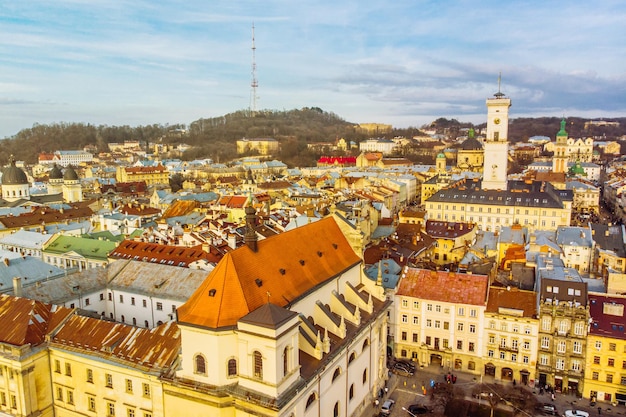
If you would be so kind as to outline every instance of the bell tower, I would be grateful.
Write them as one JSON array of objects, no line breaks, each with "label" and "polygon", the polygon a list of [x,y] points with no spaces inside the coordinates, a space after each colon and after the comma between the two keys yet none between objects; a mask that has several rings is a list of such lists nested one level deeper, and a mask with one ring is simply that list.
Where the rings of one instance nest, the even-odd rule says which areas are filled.
[{"label": "bell tower", "polygon": [[500,91],[501,78],[499,75],[498,82],[498,92],[493,95],[495,97],[486,99],[487,111],[487,132],[484,147],[484,158],[482,188],[484,190],[507,190],[508,148],[508,114],[511,104],[511,100]]}]

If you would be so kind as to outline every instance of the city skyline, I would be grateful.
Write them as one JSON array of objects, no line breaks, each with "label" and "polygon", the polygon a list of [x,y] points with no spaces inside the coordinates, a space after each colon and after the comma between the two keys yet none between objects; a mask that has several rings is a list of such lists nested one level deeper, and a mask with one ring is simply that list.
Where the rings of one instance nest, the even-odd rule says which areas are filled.
[{"label": "city skyline", "polygon": [[484,1],[477,4],[461,2],[405,1],[388,4],[380,1],[335,3],[321,2],[298,4],[278,0],[257,4],[253,2],[159,2],[93,1],[71,0],[49,3],[41,1],[7,3],[0,12],[0,48],[4,58],[0,64],[0,138],[8,137],[36,123],[76,122],[111,125],[188,124],[200,118],[215,117],[250,107],[252,71],[252,27],[254,23],[258,88],[257,109],[287,109],[317,106],[354,123],[389,123],[397,127],[420,126],[442,116],[475,123],[485,122],[484,100],[498,90],[498,74],[502,72],[502,91],[513,99],[512,118],[550,116],[613,117],[626,116],[626,74],[622,61],[626,48],[621,41],[626,33],[623,23],[626,14],[620,2],[610,0],[594,6],[582,1],[564,2],[527,1],[523,5]]}]

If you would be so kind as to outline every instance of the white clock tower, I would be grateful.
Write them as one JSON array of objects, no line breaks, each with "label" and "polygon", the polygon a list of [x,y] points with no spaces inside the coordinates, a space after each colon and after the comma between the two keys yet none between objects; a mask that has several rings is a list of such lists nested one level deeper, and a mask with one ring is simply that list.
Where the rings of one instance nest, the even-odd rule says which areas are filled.
[{"label": "white clock tower", "polygon": [[507,190],[508,141],[508,112],[511,105],[511,100],[504,95],[500,90],[500,77],[498,83],[498,92],[494,94],[494,98],[487,98],[486,103],[488,112],[487,115],[487,133],[484,145],[484,158],[482,188],[484,190]]}]

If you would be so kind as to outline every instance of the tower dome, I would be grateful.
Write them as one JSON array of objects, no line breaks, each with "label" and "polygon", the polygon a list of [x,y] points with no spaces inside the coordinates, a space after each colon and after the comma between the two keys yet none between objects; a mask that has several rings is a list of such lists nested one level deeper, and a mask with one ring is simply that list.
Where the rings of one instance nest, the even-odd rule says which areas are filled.
[{"label": "tower dome", "polygon": [[55,163],[52,169],[50,170],[49,175],[49,179],[52,180],[56,180],[63,179],[63,174],[61,170],[57,164]]},{"label": "tower dome", "polygon": [[63,175],[63,179],[69,181],[74,181],[79,179],[77,174],[76,172],[71,165],[68,165]]},{"label": "tower dome", "polygon": [[10,166],[3,168],[2,183],[4,185],[21,185],[28,184],[28,180],[26,175],[23,170],[17,167],[14,156],[12,154],[10,157]]}]

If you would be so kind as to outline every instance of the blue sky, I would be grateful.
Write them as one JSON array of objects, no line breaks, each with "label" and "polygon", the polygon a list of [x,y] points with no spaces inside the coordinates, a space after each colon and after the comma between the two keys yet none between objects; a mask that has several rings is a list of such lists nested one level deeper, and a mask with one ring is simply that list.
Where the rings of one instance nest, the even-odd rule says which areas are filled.
[{"label": "blue sky", "polygon": [[35,123],[76,122],[111,125],[186,124],[203,117],[214,117],[250,107],[252,70],[251,25],[255,24],[258,109],[285,109],[319,107],[354,123],[374,122],[388,123],[398,127],[420,126],[442,116],[481,124],[486,118],[485,100],[497,91],[498,72],[502,72],[502,91],[512,98],[511,117],[555,116],[626,117],[626,5],[624,1],[519,1],[371,0],[321,1],[265,0],[261,1],[183,0],[34,0],[20,1],[0,0],[0,138],[11,136]]}]

